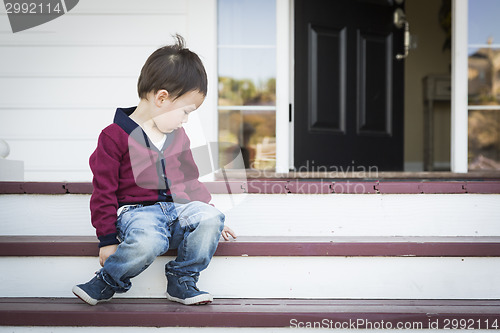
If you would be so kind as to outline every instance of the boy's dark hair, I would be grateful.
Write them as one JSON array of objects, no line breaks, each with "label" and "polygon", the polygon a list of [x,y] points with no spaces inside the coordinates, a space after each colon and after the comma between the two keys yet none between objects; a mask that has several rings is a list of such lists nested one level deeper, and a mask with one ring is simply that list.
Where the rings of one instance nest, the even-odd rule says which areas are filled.
[{"label": "boy's dark hair", "polygon": [[153,91],[155,93],[163,88],[168,91],[173,100],[190,91],[198,91],[206,97],[207,91],[207,76],[203,65],[199,57],[193,52],[186,48],[184,38],[177,34],[173,37],[177,40],[175,44],[161,47],[151,54],[142,68],[138,81],[138,94],[141,99],[147,99],[147,94]]}]

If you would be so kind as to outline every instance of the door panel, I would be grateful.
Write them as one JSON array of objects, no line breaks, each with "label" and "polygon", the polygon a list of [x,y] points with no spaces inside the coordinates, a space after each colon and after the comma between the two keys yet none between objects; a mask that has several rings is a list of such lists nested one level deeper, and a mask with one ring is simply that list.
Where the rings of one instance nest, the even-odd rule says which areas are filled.
[{"label": "door panel", "polygon": [[[345,29],[326,28],[314,26],[309,26],[310,47],[309,66],[309,87],[310,115],[309,119],[310,123],[309,128],[312,131],[327,131],[341,133],[345,132],[345,68],[346,66],[345,55],[346,34]],[[330,81],[329,86],[321,83],[326,81]]]},{"label": "door panel", "polygon": [[295,85],[294,126],[295,140],[294,163],[296,168],[309,168],[313,165],[332,170],[356,166],[377,167],[379,171],[403,170],[403,124],[404,60],[397,60],[395,55],[403,50],[403,31],[393,25],[393,14],[398,5],[391,1],[373,0],[295,0]]},{"label": "door panel", "polygon": [[358,62],[357,66],[358,78],[358,134],[391,135],[392,103],[392,34],[386,35],[378,35],[368,32],[358,32]]}]

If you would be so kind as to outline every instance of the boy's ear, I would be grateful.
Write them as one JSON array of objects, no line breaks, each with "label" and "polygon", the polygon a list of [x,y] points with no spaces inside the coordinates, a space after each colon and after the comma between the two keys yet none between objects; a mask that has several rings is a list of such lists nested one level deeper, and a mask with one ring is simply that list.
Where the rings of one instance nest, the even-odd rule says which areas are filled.
[{"label": "boy's ear", "polygon": [[154,97],[155,99],[155,104],[159,107],[169,98],[169,94],[167,90],[163,89],[157,91]]}]

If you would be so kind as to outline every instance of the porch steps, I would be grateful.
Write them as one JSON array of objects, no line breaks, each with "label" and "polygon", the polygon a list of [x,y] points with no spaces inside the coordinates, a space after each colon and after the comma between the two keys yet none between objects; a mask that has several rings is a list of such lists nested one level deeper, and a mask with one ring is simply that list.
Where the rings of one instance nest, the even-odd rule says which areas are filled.
[{"label": "porch steps", "polygon": [[382,182],[362,182],[367,195],[333,192],[314,194],[313,188],[334,189],[334,182],[305,182],[308,187],[301,183],[256,181],[235,185],[233,195],[214,194],[215,206],[226,207],[227,224],[238,232],[238,239],[227,242],[222,240],[208,269],[202,273],[198,287],[212,293],[216,300],[209,306],[189,307],[165,301],[164,264],[175,257],[175,250],[160,257],[142,274],[134,279],[131,291],[118,295],[110,302],[91,308],[71,295],[72,284],[88,281],[99,267],[97,243],[88,213],[89,184],[67,185],[55,184],[29,183],[9,184],[10,189],[0,186],[0,275],[0,332],[26,332],[38,328],[64,332],[64,328],[99,329],[109,332],[117,327],[134,326],[136,333],[157,327],[167,327],[172,330],[191,327],[218,330],[231,327],[259,331],[300,327],[340,328],[333,325],[352,325],[356,328],[395,328],[399,325],[414,325],[413,329],[480,328],[500,328],[500,189],[498,181],[480,182],[469,179],[467,183],[438,185],[394,180],[382,187]]}]

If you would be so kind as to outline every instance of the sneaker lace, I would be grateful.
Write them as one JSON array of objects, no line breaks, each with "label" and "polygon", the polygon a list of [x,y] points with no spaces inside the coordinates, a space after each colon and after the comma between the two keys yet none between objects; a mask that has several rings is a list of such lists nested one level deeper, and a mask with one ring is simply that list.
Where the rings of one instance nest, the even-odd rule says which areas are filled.
[{"label": "sneaker lace", "polygon": [[179,281],[180,284],[184,284],[186,288],[187,289],[192,288],[196,290],[196,291],[200,291],[199,290],[196,285],[196,283],[192,277],[188,276],[182,276],[184,277],[180,277],[178,281]]}]

